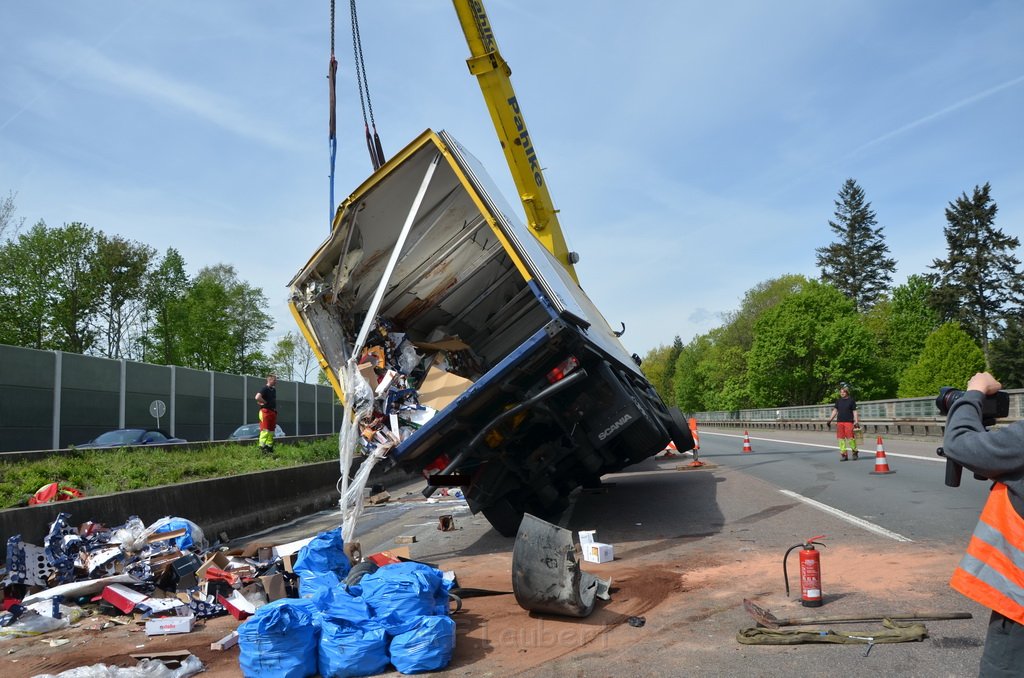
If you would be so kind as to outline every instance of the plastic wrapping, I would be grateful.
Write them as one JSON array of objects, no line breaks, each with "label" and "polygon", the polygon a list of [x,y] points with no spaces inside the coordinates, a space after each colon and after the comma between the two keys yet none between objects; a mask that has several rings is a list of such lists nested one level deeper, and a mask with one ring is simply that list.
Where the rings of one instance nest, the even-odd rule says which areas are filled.
[{"label": "plastic wrapping", "polygon": [[390,650],[391,662],[400,673],[410,674],[442,670],[450,661],[455,647],[456,627],[453,620],[446,616],[422,616],[389,630],[391,637]]},{"label": "plastic wrapping", "polygon": [[115,529],[112,536],[111,542],[120,544],[122,550],[126,553],[133,553],[142,550],[146,545],[145,530],[145,526],[139,518],[133,515],[129,517],[125,524]]},{"label": "plastic wrapping", "polygon": [[398,366],[401,371],[405,374],[411,374],[419,364],[422,358],[410,341],[403,341],[399,347]]},{"label": "plastic wrapping", "polygon": [[319,645],[319,670],[322,678],[343,678],[374,675],[385,671],[390,663],[387,636],[383,627],[375,622],[365,622],[357,625],[344,621],[334,621],[324,618],[321,623],[321,633]]},{"label": "plastic wrapping", "polygon": [[172,540],[175,547],[183,551],[192,548],[202,551],[209,545],[201,528],[191,521],[183,518],[169,516],[158,520],[144,530],[141,536],[145,539],[158,532],[168,532],[183,528],[186,530],[185,534]]},{"label": "plastic wrapping", "polygon": [[205,671],[205,667],[200,659],[194,655],[189,655],[178,668],[172,669],[162,662],[155,659],[142,659],[136,667],[122,667],[100,664],[78,667],[64,671],[59,674],[42,674],[34,678],[186,678]]},{"label": "plastic wrapping", "polygon": [[239,660],[243,675],[247,678],[304,678],[317,674],[319,632],[317,608],[312,601],[301,599],[280,599],[262,607],[238,628],[240,653]]},{"label": "plastic wrapping", "polygon": [[11,638],[38,636],[68,627],[71,622],[67,617],[56,618],[33,611],[27,611],[7,626],[0,627],[0,641]]},{"label": "plastic wrapping", "polygon": [[338,587],[348,574],[350,569],[349,561],[344,552],[344,542],[341,535],[341,527],[333,530],[319,534],[300,550],[298,557],[292,569],[300,578],[300,595],[304,597],[312,596],[318,591]]}]

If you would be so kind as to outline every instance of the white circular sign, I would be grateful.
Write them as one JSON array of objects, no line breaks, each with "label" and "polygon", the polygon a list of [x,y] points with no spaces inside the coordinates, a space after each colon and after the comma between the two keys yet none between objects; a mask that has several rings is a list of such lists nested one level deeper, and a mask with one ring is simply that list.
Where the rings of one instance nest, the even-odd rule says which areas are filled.
[{"label": "white circular sign", "polygon": [[158,418],[162,417],[166,411],[166,406],[163,401],[158,399],[151,402],[149,409],[151,416]]}]

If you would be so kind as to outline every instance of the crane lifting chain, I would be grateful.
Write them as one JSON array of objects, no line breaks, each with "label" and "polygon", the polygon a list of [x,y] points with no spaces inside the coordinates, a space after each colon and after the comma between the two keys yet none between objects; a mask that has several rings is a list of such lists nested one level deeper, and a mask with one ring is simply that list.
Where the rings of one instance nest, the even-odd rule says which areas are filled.
[{"label": "crane lifting chain", "polygon": [[[366,139],[368,149],[374,169],[379,169],[385,160],[381,142],[376,129],[373,111],[361,42],[357,13],[356,0],[350,0],[350,7],[352,30],[353,48],[355,63],[355,72],[358,86]],[[367,115],[367,109],[369,113],[369,119]],[[372,126],[372,138],[370,130]]]}]

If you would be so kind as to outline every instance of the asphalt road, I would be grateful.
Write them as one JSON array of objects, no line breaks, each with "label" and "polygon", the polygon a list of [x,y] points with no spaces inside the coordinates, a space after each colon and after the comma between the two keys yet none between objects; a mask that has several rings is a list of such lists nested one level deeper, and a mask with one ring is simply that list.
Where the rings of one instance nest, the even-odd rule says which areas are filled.
[{"label": "asphalt road", "polygon": [[[511,596],[468,600],[455,618],[459,636],[449,673],[468,676],[816,676],[828,672],[843,676],[975,676],[989,613],[951,590],[947,583],[984,503],[987,485],[966,475],[959,489],[945,487],[943,462],[933,460],[935,443],[893,439],[883,444],[892,474],[874,475],[875,440],[856,462],[840,463],[832,440],[826,434],[782,432],[751,437],[753,453],[742,454],[742,434],[701,430],[703,469],[689,470],[690,457],[654,458],[606,478],[603,489],[580,493],[559,523],[570,530],[596,529],[596,540],[614,545],[615,561],[583,568],[613,581],[612,598],[585,620],[542,617],[520,610]],[[387,489],[397,501],[367,509],[357,532],[364,554],[395,547],[397,537],[416,537],[409,547],[414,558],[456,570],[461,586],[510,589],[512,540],[499,537],[480,516],[471,516],[461,499],[422,500],[419,482]],[[877,616],[912,611],[971,612],[973,620],[927,621],[928,638],[922,642],[878,645],[865,657],[865,645],[739,645],[736,632],[755,625],[742,606],[747,597],[781,617]],[[821,533],[827,546],[821,549],[824,606],[810,609],[800,606],[795,552],[789,560],[794,596],[785,596],[781,558],[788,547]],[[337,513],[325,512],[258,536],[257,540],[283,542],[337,526]],[[879,623],[837,624],[821,622],[802,628],[869,633],[881,630]],[[439,515],[453,514],[457,529],[451,533],[437,530]],[[640,629],[624,622],[631,616],[645,617]]]},{"label": "asphalt road", "polygon": [[989,484],[975,479],[969,472],[964,472],[960,488],[945,486],[945,460],[935,454],[937,443],[903,439],[896,437],[881,441],[891,474],[875,475],[877,439],[865,440],[859,460],[840,463],[836,442],[824,433],[783,431],[750,437],[754,453],[743,454],[743,433],[700,431],[701,443],[700,457],[707,461],[739,470],[806,498],[811,499],[915,541],[962,542],[972,532],[988,493]]}]

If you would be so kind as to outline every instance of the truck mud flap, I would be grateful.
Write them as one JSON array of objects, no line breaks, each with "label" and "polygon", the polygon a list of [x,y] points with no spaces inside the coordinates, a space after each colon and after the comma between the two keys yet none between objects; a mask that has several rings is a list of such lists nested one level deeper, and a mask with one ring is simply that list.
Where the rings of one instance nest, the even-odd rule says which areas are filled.
[{"label": "truck mud flap", "polygon": [[610,582],[601,580],[591,574],[581,571],[571,532],[526,513],[520,524],[514,547],[512,561],[512,578],[513,590],[517,603],[526,610],[549,614],[574,617],[586,617],[593,611],[596,597],[606,598]]}]

